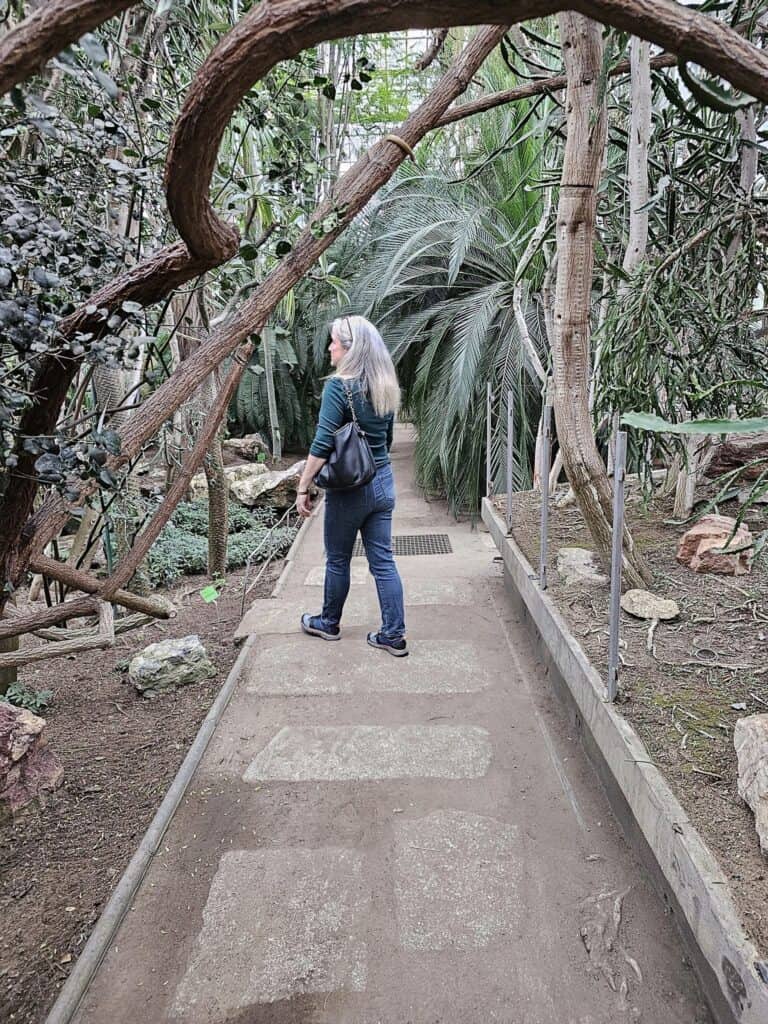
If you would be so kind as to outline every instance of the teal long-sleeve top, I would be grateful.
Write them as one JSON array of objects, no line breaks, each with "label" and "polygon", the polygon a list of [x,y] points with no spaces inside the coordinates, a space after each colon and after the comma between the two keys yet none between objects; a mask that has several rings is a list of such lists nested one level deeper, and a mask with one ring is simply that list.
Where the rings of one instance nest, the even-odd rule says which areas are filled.
[{"label": "teal long-sleeve top", "polygon": [[[336,377],[331,377],[324,386],[316,433],[310,449],[310,454],[326,460],[334,449],[334,434],[346,423],[350,422],[352,417],[342,381]],[[378,416],[364,392],[359,380],[346,380],[345,384],[350,388],[359,425],[366,434],[377,468],[389,464],[389,452],[393,437],[393,415]]]}]

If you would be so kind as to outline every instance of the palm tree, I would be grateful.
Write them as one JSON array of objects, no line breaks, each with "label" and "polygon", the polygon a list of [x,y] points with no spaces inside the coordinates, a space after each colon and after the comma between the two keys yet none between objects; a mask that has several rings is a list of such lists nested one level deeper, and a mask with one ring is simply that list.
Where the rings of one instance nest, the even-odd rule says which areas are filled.
[{"label": "palm tree", "polygon": [[[541,217],[542,201],[538,179],[542,171],[544,120],[538,105],[519,104],[489,112],[436,148],[427,171],[404,170],[369,218],[361,249],[362,268],[351,284],[353,305],[378,323],[398,365],[405,393],[405,408],[418,428],[416,459],[420,483],[429,491],[444,491],[454,512],[475,514],[485,485],[485,383],[490,380],[497,395],[515,392],[516,487],[531,486],[530,464],[542,391],[535,362],[547,362],[546,334],[540,296],[543,266],[537,251],[523,268],[519,261]],[[535,355],[522,346],[513,303],[516,280],[522,271],[525,277],[523,292],[524,317]],[[506,419],[502,416],[501,429],[494,432],[495,485],[503,474]],[[493,63],[484,72],[492,89],[503,74]]]}]

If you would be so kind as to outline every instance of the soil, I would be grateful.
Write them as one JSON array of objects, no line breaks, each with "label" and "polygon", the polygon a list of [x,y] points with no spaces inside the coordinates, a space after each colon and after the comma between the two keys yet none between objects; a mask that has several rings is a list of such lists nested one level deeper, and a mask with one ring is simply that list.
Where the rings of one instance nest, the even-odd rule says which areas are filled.
[{"label": "soil", "polygon": [[[0,828],[0,1020],[23,1024],[42,1022],[150,822],[239,652],[231,636],[239,620],[244,569],[228,574],[226,586],[215,604],[205,604],[199,594],[208,577],[186,577],[176,588],[160,591],[176,603],[178,615],[117,637],[114,648],[26,666],[19,670],[19,679],[30,688],[54,690],[54,704],[44,711],[49,744],[64,766],[65,782],[44,807]],[[197,632],[218,672],[214,678],[150,700],[137,696],[120,664],[147,644]],[[276,559],[247,598],[269,597],[284,562]],[[253,568],[248,579],[252,582],[259,568]]]},{"label": "soil", "polygon": [[[768,712],[768,558],[759,558],[748,575],[737,577],[694,573],[676,561],[677,544],[686,527],[673,525],[671,506],[659,500],[647,509],[638,495],[629,495],[626,515],[637,544],[655,574],[652,591],[679,604],[681,614],[678,620],[659,623],[649,642],[649,624],[622,613],[619,708],[635,728],[691,820],[720,863],[745,929],[763,954],[768,956],[768,860],[761,855],[752,811],[741,801],[737,789],[737,762],[733,742],[733,728],[739,717]],[[556,503],[565,490],[559,487],[549,515],[548,591],[598,672],[605,678],[607,670],[609,585],[564,584],[555,569],[557,550],[563,546],[594,548],[577,507],[557,508]],[[529,492],[514,494],[512,535],[532,565],[539,566],[539,495]],[[768,511],[760,505],[748,512],[745,521],[755,536],[768,527]],[[736,516],[737,506],[722,505],[717,511]]]}]

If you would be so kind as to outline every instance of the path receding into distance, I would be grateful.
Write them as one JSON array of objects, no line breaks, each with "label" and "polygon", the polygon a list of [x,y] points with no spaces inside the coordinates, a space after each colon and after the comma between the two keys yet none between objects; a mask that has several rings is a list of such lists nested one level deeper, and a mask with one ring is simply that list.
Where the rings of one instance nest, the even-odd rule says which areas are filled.
[{"label": "path receding into distance", "polygon": [[527,634],[508,609],[498,559],[488,534],[450,519],[442,505],[424,501],[413,483],[413,442],[407,428],[398,428],[392,456],[398,488],[395,535],[447,535],[451,554],[401,556],[411,657],[399,660],[365,645],[365,631],[379,627],[375,589],[363,558],[356,558],[342,641],[330,643],[304,636],[298,627],[301,611],[320,611],[323,572],[322,515],[312,518],[278,598],[256,601],[239,627],[251,646],[240,681],[157,855],[75,1019],[81,1024],[488,1024],[704,1024],[710,1020],[672,922],[614,821],[599,783],[552,695]]}]

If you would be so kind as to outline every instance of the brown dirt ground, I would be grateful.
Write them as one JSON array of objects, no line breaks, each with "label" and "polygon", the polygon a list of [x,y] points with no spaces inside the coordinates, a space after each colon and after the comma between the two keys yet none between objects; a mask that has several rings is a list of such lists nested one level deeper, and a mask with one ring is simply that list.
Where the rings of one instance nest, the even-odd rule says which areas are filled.
[{"label": "brown dirt ground", "polygon": [[[172,620],[154,623],[118,637],[114,648],[27,666],[19,670],[19,679],[31,688],[54,690],[54,703],[45,712],[49,744],[64,765],[65,783],[44,808],[0,829],[0,1021],[33,1024],[42,1021],[130,859],[238,654],[232,636],[240,615],[243,569],[229,574],[226,587],[215,605],[203,603],[198,591],[208,582],[206,577],[187,577],[177,586],[163,592],[175,602],[179,614]],[[214,679],[150,700],[138,696],[117,664],[153,641],[197,632],[218,670]],[[247,600],[269,596],[284,562],[276,559]]]},{"label": "brown dirt ground", "polygon": [[[702,837],[720,862],[745,928],[765,956],[768,952],[768,861],[760,853],[753,815],[738,796],[733,727],[740,716],[768,712],[768,568],[765,557],[744,577],[696,574],[676,562],[677,543],[685,528],[671,525],[671,506],[659,501],[647,510],[636,496],[629,495],[627,514],[636,542],[654,572],[653,592],[676,600],[682,613],[677,621],[658,623],[651,652],[647,649],[649,624],[622,613],[619,709],[633,725]],[[600,675],[607,673],[609,586],[564,585],[555,569],[557,549],[564,546],[595,548],[576,507],[550,510],[548,591]],[[539,496],[528,492],[515,494],[513,536],[533,566],[539,565]],[[749,511],[746,521],[755,535],[768,527],[768,512],[764,506]],[[721,506],[721,514],[736,515],[736,506]],[[503,511],[504,498],[496,502]]]}]

